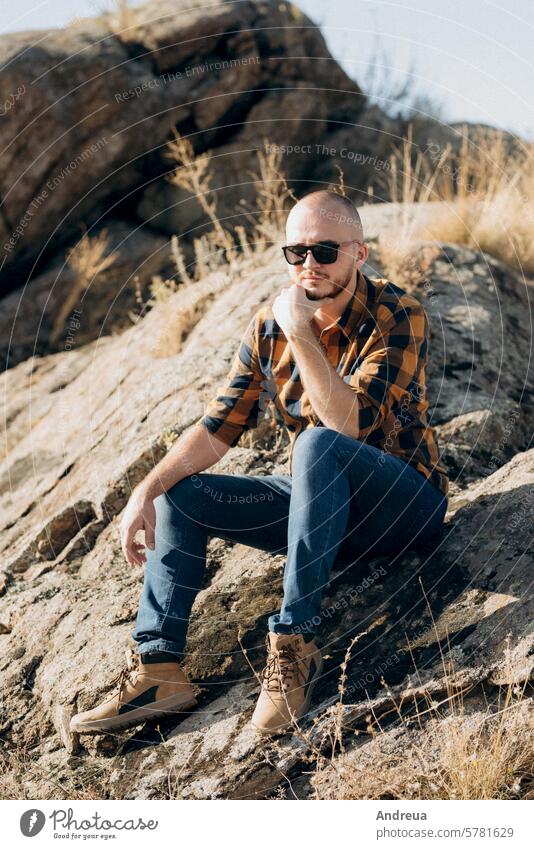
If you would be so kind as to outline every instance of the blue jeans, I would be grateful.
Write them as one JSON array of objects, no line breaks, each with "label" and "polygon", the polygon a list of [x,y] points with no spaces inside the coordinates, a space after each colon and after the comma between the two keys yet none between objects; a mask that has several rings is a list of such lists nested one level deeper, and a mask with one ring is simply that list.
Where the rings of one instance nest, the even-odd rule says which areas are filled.
[{"label": "blue jeans", "polygon": [[278,633],[317,633],[322,593],[338,553],[355,557],[398,553],[432,542],[441,535],[448,498],[414,468],[397,457],[327,427],[312,427],[299,434],[293,450],[292,475],[230,475],[205,473],[189,475],[154,500],[156,516],[155,549],[146,549],[144,584],[135,628],[132,634],[139,652],[168,651],[183,659],[188,623],[193,602],[204,581],[208,537],[214,536],[285,556],[282,607],[268,619],[268,630]]}]

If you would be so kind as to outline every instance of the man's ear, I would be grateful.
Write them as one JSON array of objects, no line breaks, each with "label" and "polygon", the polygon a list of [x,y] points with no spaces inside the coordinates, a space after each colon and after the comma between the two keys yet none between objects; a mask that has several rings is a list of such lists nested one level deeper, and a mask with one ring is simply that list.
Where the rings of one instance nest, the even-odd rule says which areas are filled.
[{"label": "man's ear", "polygon": [[361,247],[361,248],[363,255],[363,261],[365,262],[367,259],[369,255],[369,249],[368,245],[364,243]]}]

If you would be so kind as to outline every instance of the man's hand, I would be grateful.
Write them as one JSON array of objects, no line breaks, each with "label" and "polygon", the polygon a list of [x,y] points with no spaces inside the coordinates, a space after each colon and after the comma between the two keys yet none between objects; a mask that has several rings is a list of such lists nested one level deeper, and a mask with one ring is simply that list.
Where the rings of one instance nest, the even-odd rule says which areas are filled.
[{"label": "man's hand", "polygon": [[[153,500],[141,490],[134,490],[125,509],[120,525],[121,544],[124,555],[130,565],[142,565],[146,562],[145,547],[155,549],[155,535],[156,513]],[[134,541],[135,536],[140,529],[145,531],[145,545]]]},{"label": "man's hand", "polygon": [[310,324],[314,314],[321,306],[331,302],[333,298],[327,297],[314,301],[308,299],[305,288],[300,283],[294,283],[280,292],[275,299],[272,306],[274,317],[286,336],[301,334],[310,329]]}]

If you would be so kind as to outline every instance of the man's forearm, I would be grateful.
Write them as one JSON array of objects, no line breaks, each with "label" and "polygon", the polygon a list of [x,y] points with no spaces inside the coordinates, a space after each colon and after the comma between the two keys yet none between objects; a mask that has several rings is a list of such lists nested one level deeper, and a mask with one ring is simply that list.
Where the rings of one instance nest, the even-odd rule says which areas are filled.
[{"label": "man's forearm", "polygon": [[188,476],[206,469],[213,465],[226,454],[229,449],[227,445],[210,433],[202,424],[199,424],[180,437],[169,451],[136,488],[137,492],[148,498],[153,499],[164,492],[168,491],[174,484]]},{"label": "man's forearm", "polygon": [[287,338],[300,371],[302,383],[311,403],[312,408],[324,425],[354,438],[358,438],[359,430],[359,409],[357,395],[343,380],[329,361],[325,350],[311,328]]}]

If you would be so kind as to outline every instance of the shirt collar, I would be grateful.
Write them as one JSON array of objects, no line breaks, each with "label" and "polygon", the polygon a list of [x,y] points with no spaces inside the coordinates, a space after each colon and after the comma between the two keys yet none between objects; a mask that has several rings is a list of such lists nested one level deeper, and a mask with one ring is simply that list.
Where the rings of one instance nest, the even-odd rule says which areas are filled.
[{"label": "shirt collar", "polygon": [[370,283],[365,275],[358,269],[355,289],[348,303],[340,316],[324,328],[322,332],[329,330],[337,325],[346,335],[350,339],[359,321],[367,315],[369,303],[372,297],[372,291]]}]

